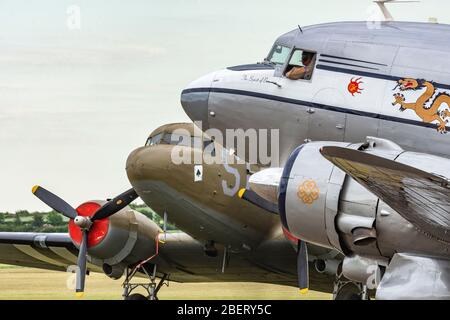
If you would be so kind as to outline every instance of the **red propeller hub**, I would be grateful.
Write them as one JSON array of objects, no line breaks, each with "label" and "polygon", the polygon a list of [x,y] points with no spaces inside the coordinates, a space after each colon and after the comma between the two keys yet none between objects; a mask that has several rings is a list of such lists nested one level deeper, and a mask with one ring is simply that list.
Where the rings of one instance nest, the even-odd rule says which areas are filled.
[{"label": "red propeller hub", "polygon": [[[95,220],[89,230],[87,247],[92,247],[97,245],[106,237],[109,227],[109,218]],[[92,217],[97,210],[102,206],[97,203],[93,202],[87,202],[80,205],[76,210],[79,216],[85,216]],[[80,228],[76,225],[73,219],[70,219],[69,224],[69,233],[72,240],[78,245],[80,245],[82,237],[82,232]]]}]

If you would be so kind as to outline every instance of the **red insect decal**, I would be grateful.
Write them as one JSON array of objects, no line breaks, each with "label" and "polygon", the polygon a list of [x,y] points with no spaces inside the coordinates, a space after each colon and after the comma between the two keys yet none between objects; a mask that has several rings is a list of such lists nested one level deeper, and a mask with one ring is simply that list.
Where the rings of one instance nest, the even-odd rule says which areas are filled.
[{"label": "red insect decal", "polygon": [[354,96],[356,93],[361,94],[364,89],[360,88],[360,84],[361,84],[365,83],[359,80],[363,79],[360,77],[358,78],[353,78],[351,79],[349,84],[348,85],[348,91]]}]

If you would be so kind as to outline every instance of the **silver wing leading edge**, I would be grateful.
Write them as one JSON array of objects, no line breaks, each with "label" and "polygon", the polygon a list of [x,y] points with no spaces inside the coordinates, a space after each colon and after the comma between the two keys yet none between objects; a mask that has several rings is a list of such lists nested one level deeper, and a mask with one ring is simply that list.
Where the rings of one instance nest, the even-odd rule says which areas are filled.
[{"label": "silver wing leading edge", "polygon": [[[450,188],[448,179],[410,166],[368,153],[339,147],[322,147],[321,154],[378,197],[419,230],[434,239],[450,246]],[[440,257],[412,254],[400,252],[393,255],[377,289],[376,299],[450,299],[450,259],[446,257]]]},{"label": "silver wing leading edge", "polygon": [[446,178],[435,175],[404,164],[359,151],[338,147],[323,147],[321,151],[322,155],[345,172],[396,211],[404,218],[422,232],[436,239],[450,244],[450,181]]}]

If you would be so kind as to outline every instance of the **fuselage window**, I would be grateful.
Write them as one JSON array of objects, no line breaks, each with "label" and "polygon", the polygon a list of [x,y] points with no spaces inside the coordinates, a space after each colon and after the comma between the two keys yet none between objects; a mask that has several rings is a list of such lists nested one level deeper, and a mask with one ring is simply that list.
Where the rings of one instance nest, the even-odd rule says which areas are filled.
[{"label": "fuselage window", "polygon": [[315,65],[316,59],[316,53],[314,52],[297,49],[292,52],[292,54],[287,67],[284,74],[286,77],[292,80],[310,80],[312,77]]},{"label": "fuselage window", "polygon": [[163,135],[163,133],[160,133],[152,137],[149,137],[146,142],[145,146],[150,146],[158,144],[161,142],[161,139]]},{"label": "fuselage window", "polygon": [[265,60],[270,62],[274,64],[283,65],[287,60],[291,49],[288,47],[280,45],[275,44],[272,49],[268,56]]}]

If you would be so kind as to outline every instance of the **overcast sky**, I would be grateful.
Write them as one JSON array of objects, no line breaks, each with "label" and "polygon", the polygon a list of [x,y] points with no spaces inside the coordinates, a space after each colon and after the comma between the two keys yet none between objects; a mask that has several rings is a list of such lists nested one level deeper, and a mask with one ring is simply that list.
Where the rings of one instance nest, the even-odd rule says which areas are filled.
[{"label": "overcast sky", "polygon": [[[143,144],[151,131],[162,124],[188,120],[179,103],[180,92],[190,81],[208,72],[231,65],[261,61],[277,36],[301,25],[347,20],[366,20],[371,0],[284,1],[274,0],[173,0],[137,1],[87,0],[83,1],[47,0],[0,0],[0,211],[33,210],[49,210],[31,194],[31,187],[37,183],[54,191],[76,207],[85,200],[110,198],[130,187],[125,170],[125,162],[130,151]],[[427,21],[430,16],[438,18],[439,22],[450,23],[450,4],[442,0],[424,0],[419,4],[390,5],[391,11],[397,20]],[[72,5],[80,9],[81,28],[77,29],[73,19],[75,15]]]}]

